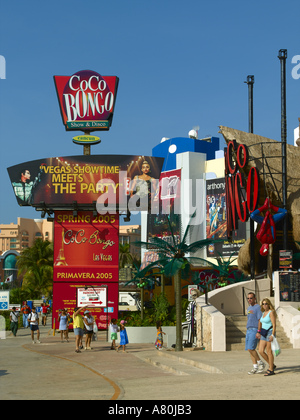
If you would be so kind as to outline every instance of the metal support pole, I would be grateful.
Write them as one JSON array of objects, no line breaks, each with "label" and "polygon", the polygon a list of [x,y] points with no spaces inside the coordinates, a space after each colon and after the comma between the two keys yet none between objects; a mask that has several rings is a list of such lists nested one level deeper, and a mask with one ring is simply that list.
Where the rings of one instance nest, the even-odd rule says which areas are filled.
[{"label": "metal support pole", "polygon": [[[248,87],[248,105],[249,125],[249,133],[253,133],[253,94],[254,76],[252,75],[248,75],[247,77],[247,81],[244,83],[247,83]],[[255,243],[254,226],[254,222],[250,217],[250,269],[251,279],[255,281]]]},{"label": "metal support pole", "polygon": [[[86,155],[90,155],[91,153],[91,147],[88,143],[87,145],[84,145],[83,148],[83,154]],[[85,131],[84,134],[86,135],[90,135],[90,131]]]},{"label": "metal support pole", "polygon": [[248,74],[246,83],[248,84],[248,103],[249,121],[249,133],[253,133],[253,93],[254,77],[253,75],[249,75]]},{"label": "metal support pole", "polygon": [[[287,133],[286,105],[286,69],[287,49],[280,49],[278,57],[280,59],[281,69],[281,132],[282,154],[282,196],[283,208],[286,209],[287,205],[287,160],[286,155]],[[287,250],[288,232],[288,217],[283,218],[283,249]]]}]

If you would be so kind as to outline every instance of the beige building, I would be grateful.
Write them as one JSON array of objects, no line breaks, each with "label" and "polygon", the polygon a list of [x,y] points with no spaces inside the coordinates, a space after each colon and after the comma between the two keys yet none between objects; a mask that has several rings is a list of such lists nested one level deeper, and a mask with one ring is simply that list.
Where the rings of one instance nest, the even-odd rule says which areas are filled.
[{"label": "beige building", "polygon": [[0,255],[9,250],[20,252],[25,248],[32,246],[35,240],[39,238],[46,240],[53,241],[53,228],[54,224],[46,219],[32,219],[22,218],[18,217],[17,223],[5,224],[0,224]]},{"label": "beige building", "polygon": [[119,243],[123,245],[127,243],[130,244],[130,253],[140,258],[141,254],[141,248],[133,244],[134,242],[142,240],[141,239],[141,226],[139,225],[120,225],[119,228]]}]

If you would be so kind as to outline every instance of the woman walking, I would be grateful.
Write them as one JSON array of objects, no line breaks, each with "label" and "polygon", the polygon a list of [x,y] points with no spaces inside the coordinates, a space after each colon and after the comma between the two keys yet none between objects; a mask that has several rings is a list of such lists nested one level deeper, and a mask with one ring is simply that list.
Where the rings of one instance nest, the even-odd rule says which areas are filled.
[{"label": "woman walking", "polygon": [[59,323],[59,328],[61,335],[61,341],[63,344],[63,338],[65,335],[65,339],[68,343],[67,329],[68,331],[68,318],[67,314],[65,310],[60,311],[62,312],[59,311],[59,317],[58,315]]},{"label": "woman walking", "polygon": [[273,335],[275,338],[276,330],[276,312],[271,302],[268,298],[264,298],[262,302],[261,310],[263,314],[259,322],[258,327],[257,338],[260,339],[258,352],[266,361],[269,365],[269,368],[264,376],[270,376],[275,374],[274,370],[276,367],[274,364],[274,358],[271,347],[271,343],[273,340]]}]

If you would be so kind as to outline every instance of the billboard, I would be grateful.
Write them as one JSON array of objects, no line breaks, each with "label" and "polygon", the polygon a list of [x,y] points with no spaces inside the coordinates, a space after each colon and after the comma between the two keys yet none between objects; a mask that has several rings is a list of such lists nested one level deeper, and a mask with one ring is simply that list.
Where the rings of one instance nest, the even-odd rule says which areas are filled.
[{"label": "billboard", "polygon": [[82,155],[76,156],[46,158],[23,163],[7,168],[15,196],[20,206],[32,206],[40,208],[42,202],[49,208],[55,210],[72,208],[74,204],[89,206],[95,208],[96,203],[98,212],[104,213],[108,211],[127,210],[129,203],[133,210],[149,210],[149,204],[154,197],[164,159],[147,156],[117,155]]},{"label": "billboard", "polygon": [[109,130],[112,122],[119,80],[117,76],[101,76],[100,74],[90,70],[82,70],[70,76],[54,76],[54,81],[59,102],[62,119],[66,130],[81,130],[85,132],[89,132],[99,130]]},{"label": "billboard", "polygon": [[[147,218],[147,237],[150,242],[152,237],[157,237],[162,238],[173,246],[173,237],[177,243],[180,242],[180,234],[181,218],[180,201],[181,179],[181,170],[179,169],[162,172],[159,181],[159,193],[158,208],[159,212],[155,213],[155,212],[148,213]],[[146,267],[149,264],[159,259],[159,254],[152,250],[144,251],[141,269]],[[172,231],[171,233],[167,217],[168,218],[172,227]]]},{"label": "billboard", "polygon": [[219,239],[224,239],[224,243],[210,244],[207,249],[207,256],[212,257],[220,257],[218,256],[229,257],[234,251],[237,254],[240,248],[246,242],[246,224],[240,221],[238,223],[238,228],[233,232],[232,241],[227,241],[227,223],[226,200],[225,178],[206,180],[206,238]]},{"label": "billboard", "polygon": [[110,318],[118,316],[119,253],[119,214],[104,216],[87,211],[79,211],[75,217],[72,211],[56,211],[54,222],[54,245],[53,286],[53,318],[58,319],[58,310],[67,308],[68,312],[73,313],[75,306],[87,306],[94,317],[99,329],[105,329],[109,323]]}]

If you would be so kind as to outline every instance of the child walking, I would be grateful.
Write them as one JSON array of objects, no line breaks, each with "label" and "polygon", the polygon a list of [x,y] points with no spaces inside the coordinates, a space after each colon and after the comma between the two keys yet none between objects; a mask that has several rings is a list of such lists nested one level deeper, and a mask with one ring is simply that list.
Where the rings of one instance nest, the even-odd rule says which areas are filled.
[{"label": "child walking", "polygon": [[116,342],[118,329],[117,320],[113,318],[112,320],[111,318],[110,329],[110,333],[112,342],[111,345],[111,350],[116,350]]},{"label": "child walking", "polygon": [[118,352],[119,350],[120,349],[118,348],[123,347],[123,352],[125,352],[126,343],[127,344],[129,343],[127,333],[125,326],[125,322],[126,321],[122,320],[120,322],[120,344],[117,349]]},{"label": "child walking", "polygon": [[164,335],[166,334],[162,331],[161,322],[159,321],[156,322],[157,334],[156,339],[155,346],[157,350],[162,350],[163,344],[163,333]]}]

